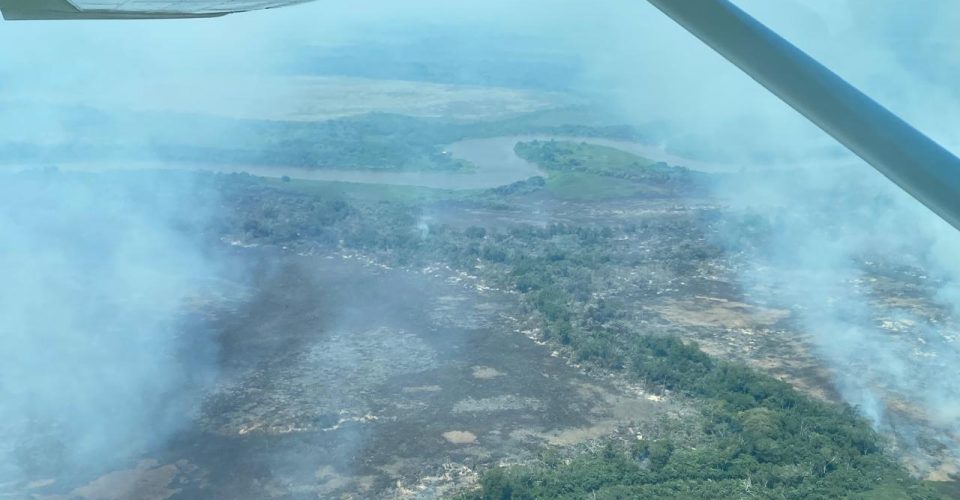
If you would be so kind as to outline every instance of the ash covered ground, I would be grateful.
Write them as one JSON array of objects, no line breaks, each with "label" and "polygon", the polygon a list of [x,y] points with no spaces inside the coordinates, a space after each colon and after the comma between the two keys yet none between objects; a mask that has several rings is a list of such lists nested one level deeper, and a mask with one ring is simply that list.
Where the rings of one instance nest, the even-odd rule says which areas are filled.
[{"label": "ash covered ground", "polygon": [[[667,439],[691,451],[710,440],[706,402],[696,393],[635,375],[634,344],[649,336],[683,338],[716,358],[753,367],[833,406],[847,405],[842,381],[857,372],[880,397],[884,419],[872,423],[882,436],[884,455],[895,458],[914,475],[942,482],[955,479],[957,439],[949,421],[940,420],[904,382],[872,367],[870,358],[852,358],[850,367],[837,367],[783,284],[752,288],[742,277],[753,267],[775,274],[761,256],[764,234],[700,183],[701,179],[645,178],[616,181],[643,185],[641,191],[585,199],[558,182],[565,174],[552,172],[554,178],[467,193],[388,188],[214,174],[195,174],[196,196],[230,207],[203,230],[224,274],[210,281],[189,304],[182,354],[204,349],[214,361],[192,389],[196,396],[182,411],[182,422],[161,441],[111,465],[63,475],[49,466],[49,446],[28,442],[29,476],[6,484],[7,490],[35,498],[436,498],[472,490],[491,467],[541,463],[546,452],[574,458],[607,445]],[[896,340],[896,357],[926,371],[948,358],[925,346],[948,342],[954,324],[950,310],[936,299],[941,284],[927,279],[920,267],[866,255],[852,264],[863,270],[848,290],[873,306],[875,334]]]},{"label": "ash covered ground", "polygon": [[309,256],[255,249],[232,252],[229,258],[252,262],[253,276],[231,300],[198,306],[207,318],[205,327],[216,339],[219,375],[205,393],[189,424],[171,437],[167,445],[113,471],[85,478],[34,478],[21,492],[35,498],[214,498],[441,497],[476,481],[478,464],[526,461],[548,444],[567,447],[590,442],[643,419],[655,420],[680,408],[636,391],[628,392],[607,381],[588,377],[518,331],[516,298],[503,292],[482,289],[440,270],[401,271],[338,255]]},{"label": "ash covered ground", "polygon": [[[5,23],[0,157],[0,498],[257,498],[510,497],[641,498],[956,498],[960,446],[959,235],[644,2],[616,2],[601,10],[590,3],[424,2],[373,9],[324,2],[200,22],[89,24]],[[957,149],[955,65],[948,47],[960,12],[944,0],[920,9],[888,2],[791,2],[770,10],[766,2],[737,0],[737,4],[948,148]]]},{"label": "ash covered ground", "polygon": [[[752,367],[838,409],[848,405],[843,382],[856,373],[879,398],[884,419],[871,422],[882,438],[882,456],[896,459],[913,475],[943,482],[955,480],[957,439],[951,426],[910,389],[915,381],[892,378],[869,357],[848,357],[850,366],[838,366],[804,316],[806,304],[791,302],[790,284],[745,282],[751,268],[778,277],[791,277],[762,258],[766,233],[750,211],[733,210],[698,174],[654,165],[641,176],[593,168],[590,155],[613,155],[607,147],[562,144],[587,159],[585,168],[545,168],[548,179],[535,178],[494,189],[460,192],[261,178],[234,174],[180,174],[192,179],[188,207],[216,204],[222,208],[198,227],[221,274],[210,278],[185,305],[186,320],[176,334],[180,358],[208,360],[180,391],[193,397],[178,409],[179,424],[157,432],[163,438],[99,467],[75,468],[69,475],[57,471],[56,442],[40,432],[16,445],[25,475],[2,485],[7,493],[37,498],[437,498],[473,491],[488,471],[500,466],[540,464],[553,453],[571,459],[606,448],[667,440],[685,451],[712,446],[710,397],[650,375],[633,347],[658,337],[680,338],[719,359]],[[944,284],[890,255],[862,255],[850,265],[863,271],[844,288],[870,306],[874,335],[895,340],[891,356],[920,370],[949,372],[948,355],[955,320],[937,295]],[[610,178],[629,189],[596,190]],[[114,174],[45,174],[80,179]],[[640,468],[650,468],[648,456],[640,455]]]}]

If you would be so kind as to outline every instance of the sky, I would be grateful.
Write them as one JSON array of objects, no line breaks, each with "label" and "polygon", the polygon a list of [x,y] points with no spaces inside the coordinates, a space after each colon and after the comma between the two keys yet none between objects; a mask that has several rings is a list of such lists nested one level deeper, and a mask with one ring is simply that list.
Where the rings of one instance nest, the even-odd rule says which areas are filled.
[{"label": "sky", "polygon": [[[6,50],[0,65],[0,89],[30,92],[46,89],[65,95],[80,87],[106,92],[121,84],[127,94],[157,78],[211,74],[265,75],[326,48],[383,39],[416,39],[426,27],[443,28],[445,37],[494,40],[521,35],[537,50],[570,54],[582,62],[578,90],[630,121],[665,121],[676,125],[672,141],[680,148],[702,148],[706,142],[719,153],[739,160],[759,152],[780,157],[839,151],[829,139],[647,3],[619,0],[594,2],[533,0],[528,2],[416,0],[402,3],[383,0],[338,1],[333,0],[212,19],[174,21],[5,23],[0,38]],[[739,0],[737,4],[941,143],[960,147],[960,136],[949,118],[959,112],[957,87],[952,84],[960,68],[954,57],[958,43],[951,30],[960,19],[960,7],[949,0],[923,0],[907,4],[893,0],[787,0],[781,1]]]}]

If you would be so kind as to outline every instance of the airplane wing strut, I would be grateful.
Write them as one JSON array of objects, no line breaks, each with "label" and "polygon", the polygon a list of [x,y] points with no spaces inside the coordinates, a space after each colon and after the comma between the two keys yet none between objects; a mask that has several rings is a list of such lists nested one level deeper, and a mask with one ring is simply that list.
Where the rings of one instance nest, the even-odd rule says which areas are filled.
[{"label": "airplane wing strut", "polygon": [[216,17],[237,12],[272,8],[301,3],[308,0],[0,0],[0,10],[5,20],[72,20],[95,19],[167,19]]},{"label": "airplane wing strut", "polygon": [[648,0],[655,6],[871,165],[954,227],[960,230],[960,159],[863,93],[808,55],[726,0]]}]

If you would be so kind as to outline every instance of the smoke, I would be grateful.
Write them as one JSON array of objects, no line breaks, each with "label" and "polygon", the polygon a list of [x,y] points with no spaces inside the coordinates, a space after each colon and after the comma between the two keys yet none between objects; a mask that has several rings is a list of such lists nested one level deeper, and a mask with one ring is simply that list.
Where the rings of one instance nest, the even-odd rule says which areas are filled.
[{"label": "smoke", "polygon": [[[960,249],[960,234],[879,175],[861,165],[829,171],[813,169],[763,173],[729,180],[718,191],[735,213],[749,216],[726,224],[722,236],[736,242],[754,238],[747,262],[738,272],[746,294],[757,303],[789,308],[817,354],[832,371],[837,392],[883,430],[894,432],[911,449],[918,448],[918,422],[924,422],[927,440],[940,442],[957,453],[957,445],[949,436],[957,432],[959,392],[951,381],[959,375],[960,347],[956,343],[956,309],[960,269],[954,257]],[[745,235],[755,231],[758,223],[762,226],[761,238]]]},{"label": "smoke", "polygon": [[[213,297],[233,293],[219,287],[226,270],[211,254],[204,230],[221,214],[216,192],[192,175],[143,171],[84,174],[14,164],[5,166],[0,181],[0,454],[0,495],[23,494],[25,481],[51,478],[67,488],[156,450],[195,416],[203,393],[217,374],[217,345],[200,312],[218,306]],[[117,96],[133,101],[152,100],[151,107],[162,111],[174,93],[190,93],[189,86],[166,87],[162,93],[141,92],[157,80],[174,75],[188,80],[214,74],[261,71],[273,62],[257,43],[262,34],[242,17],[234,23],[158,22],[3,23],[0,40],[0,133],[4,143],[54,145],[100,141],[108,149],[122,144],[139,149],[140,157],[151,157],[149,134],[158,126],[149,119],[127,120],[120,128],[104,123],[93,109],[111,113],[128,111]]]},{"label": "smoke", "polygon": [[[960,375],[960,346],[956,345],[957,309],[960,304],[960,234],[862,162],[852,160],[848,167],[812,168],[788,174],[764,172],[758,168],[747,183],[725,186],[724,195],[733,203],[766,212],[772,233],[768,244],[762,247],[770,267],[743,273],[746,288],[778,291],[813,335],[816,349],[834,371],[839,392],[881,428],[892,431],[911,448],[933,441],[949,449],[954,461],[960,458],[960,443],[953,440],[958,430],[960,395],[951,381]],[[946,27],[957,21],[960,12],[952,2],[931,1],[909,6],[891,2],[852,2],[840,6],[811,3],[808,9],[819,14],[821,31],[791,24],[787,16],[765,20],[804,48],[850,81],[955,152],[960,144],[956,124],[960,102],[953,82],[959,76],[954,37],[946,36]],[[930,426],[922,437],[914,426],[917,415]]]},{"label": "smoke", "polygon": [[[572,88],[619,118],[636,123],[659,122],[668,149],[748,167],[751,174],[721,186],[719,194],[735,209],[759,214],[770,230],[755,265],[739,275],[748,294],[789,305],[813,337],[817,351],[835,370],[838,390],[882,427],[898,424],[889,399],[908,400],[944,429],[957,424],[958,398],[949,385],[960,365],[951,321],[960,297],[960,240],[957,233],[645,2],[621,0],[586,1],[474,2],[369,0],[342,2],[324,0],[294,7],[214,19],[151,22],[3,23],[0,32],[0,136],[6,142],[61,144],[111,136],[112,145],[132,145],[149,158],[153,134],[167,125],[144,113],[109,128],[82,111],[200,114],[253,106],[259,110],[287,105],[305,96],[273,91],[268,76],[308,68],[312,58],[332,48],[375,41],[416,40],[433,29],[484,54],[483,48],[561,55],[576,62]],[[182,304],[203,293],[202,279],[219,273],[196,229],[218,216],[216,199],[197,207],[197,186],[185,176],[34,173],[2,176],[0,196],[0,483],[25,475],[63,475],[104,468],[156,446],[188,420],[205,382],[217,371],[214,343],[201,332],[193,336]],[[737,3],[948,148],[960,146],[957,48],[960,8],[951,0],[742,1]],[[908,269],[895,278],[947,313],[938,315],[907,300],[891,303],[879,269]],[[230,141],[226,130],[205,130],[204,141]],[[485,77],[465,66],[460,73],[483,85]]]},{"label": "smoke", "polygon": [[[727,241],[743,241],[761,225],[763,238],[753,240],[751,259],[738,274],[746,294],[756,301],[790,308],[815,351],[832,371],[838,392],[880,428],[894,431],[905,445],[915,449],[922,440],[950,450],[954,462],[960,455],[956,436],[960,395],[951,383],[960,373],[960,350],[956,343],[956,320],[960,298],[960,234],[864,163],[836,146],[832,140],[689,34],[640,1],[634,15],[611,21],[604,28],[608,35],[587,79],[597,97],[613,104],[634,120],[664,122],[666,147],[705,159],[726,161],[741,166],[744,173],[719,184],[717,191],[735,214],[746,214],[742,225],[728,224],[721,235]],[[765,2],[743,0],[735,3],[954,152],[960,145],[956,117],[960,115],[960,100],[954,83],[960,75],[956,36],[949,35],[960,18],[960,10],[953,2],[932,0],[910,5],[891,1],[818,1]],[[924,420],[926,435],[915,424]]]},{"label": "smoke", "polygon": [[[155,455],[172,435],[191,423],[219,370],[218,342],[190,306],[199,302],[209,311],[211,296],[223,295],[215,279],[225,274],[201,231],[223,215],[215,192],[192,175],[128,170],[109,153],[121,148],[141,159],[154,158],[157,135],[178,132],[206,144],[231,144],[230,126],[195,128],[192,116],[229,114],[253,107],[252,115],[305,97],[276,91],[270,78],[326,49],[373,37],[397,37],[394,21],[443,24],[445,18],[471,19],[468,13],[486,11],[478,4],[458,10],[436,1],[401,7],[390,1],[345,3],[327,2],[216,19],[151,22],[2,23],[0,34],[0,144],[5,147],[91,145],[106,153],[112,170],[95,174],[70,172],[70,147],[57,157],[62,170],[17,164],[17,158],[0,158],[0,309],[0,495],[22,493],[27,480],[56,479],[58,489],[71,488],[111,469],[129,466],[132,459]],[[489,14],[463,24],[494,24]]]},{"label": "smoke", "polygon": [[[713,51],[646,2],[611,3],[600,18],[589,19],[591,29],[571,32],[580,40],[576,47],[586,65],[579,89],[622,118],[636,123],[657,122],[664,127],[661,132],[668,147],[705,160],[735,162],[747,167],[758,165],[811,163],[810,159],[849,159],[853,158],[834,141]],[[792,0],[777,2],[742,0],[735,3],[948,148],[960,144],[960,135],[950,119],[960,111],[955,83],[960,70],[955,56],[956,38],[949,34],[960,17],[957,7],[948,1],[931,0],[909,5],[893,1],[866,1]]]},{"label": "smoke", "polygon": [[115,464],[158,444],[192,414],[199,390],[211,379],[216,349],[201,325],[185,308],[186,301],[203,298],[203,289],[216,270],[200,247],[196,233],[205,216],[198,206],[177,204],[193,191],[189,178],[138,173],[111,176],[60,173],[54,170],[4,174],[0,189],[0,318],[0,442],[0,477],[4,482],[21,477],[66,477]]},{"label": "smoke", "polygon": [[[735,166],[744,174],[719,184],[716,192],[736,214],[751,214],[767,228],[764,239],[754,242],[753,263],[738,274],[745,292],[756,300],[789,307],[805,332],[810,333],[814,350],[834,372],[837,391],[881,428],[892,429],[907,441],[914,440],[917,420],[924,420],[939,441],[960,456],[949,435],[955,433],[960,397],[950,384],[960,365],[955,320],[960,299],[960,237],[957,232],[713,51],[647,3],[610,0],[587,8],[580,2],[564,2],[547,10],[535,4],[527,21],[504,15],[499,31],[522,30],[580,62],[574,89],[617,118],[637,124],[657,123],[659,139],[668,150],[703,161]],[[960,21],[960,7],[948,0],[930,0],[907,4],[890,0],[795,0],[783,1],[741,0],[734,2],[937,141],[955,151],[960,150],[960,94],[955,83],[960,77],[960,42],[953,34]],[[726,241],[741,239],[743,228],[727,227]]]}]

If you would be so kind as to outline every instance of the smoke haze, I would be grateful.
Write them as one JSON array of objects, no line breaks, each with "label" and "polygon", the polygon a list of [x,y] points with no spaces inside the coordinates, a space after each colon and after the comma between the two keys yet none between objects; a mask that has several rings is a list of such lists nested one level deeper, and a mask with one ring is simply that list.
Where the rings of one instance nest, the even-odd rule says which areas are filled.
[{"label": "smoke haze", "polygon": [[199,392],[212,377],[216,351],[211,339],[183,307],[188,300],[200,299],[206,281],[212,278],[215,267],[202,252],[194,232],[204,216],[198,206],[184,207],[178,203],[192,188],[188,180],[137,173],[111,177],[61,173],[51,170],[5,175],[0,192],[0,231],[4,235],[0,256],[0,302],[2,350],[0,362],[0,419],[4,445],[0,457],[4,481],[20,473],[68,475],[115,464],[158,444],[194,412]]},{"label": "smoke haze", "polygon": [[[887,400],[892,397],[922,407],[936,426],[959,432],[960,400],[951,383],[960,374],[953,319],[960,300],[960,235],[647,3],[623,0],[507,2],[386,1],[332,2],[323,0],[290,8],[205,20],[152,22],[2,23],[0,32],[0,134],[7,143],[65,143],[108,134],[150,158],[157,125],[137,114],[121,128],[90,121],[86,112],[190,112],[171,104],[214,99],[232,80],[309,71],[312,59],[346,45],[414,43],[426,32],[477,52],[476,60],[520,52],[557,57],[566,73],[565,89],[625,122],[660,125],[657,139],[668,148],[701,159],[740,166],[751,175],[721,186],[717,192],[732,208],[762,216],[770,234],[757,251],[758,261],[739,274],[746,294],[790,307],[834,373],[838,391],[881,427],[897,426]],[[182,202],[196,189],[190,181],[140,174],[116,179],[48,171],[4,176],[0,189],[0,396],[0,483],[13,480],[30,467],[74,472],[103,468],[157,445],[186,421],[199,403],[199,390],[217,373],[216,348],[210,338],[187,336],[182,304],[201,294],[201,280],[219,273],[196,229],[218,215],[214,199],[200,207]],[[949,149],[960,150],[960,86],[959,4],[950,0],[740,1],[736,3]],[[882,301],[870,263],[880,260],[909,268],[899,279],[922,282],[917,289],[949,313],[933,318],[910,307]],[[235,87],[231,106],[271,107],[303,96],[271,92],[255,84]],[[471,67],[459,67],[457,74],[476,86],[491,82]],[[33,460],[51,446],[63,446],[58,463]],[[208,140],[229,140],[227,128],[208,130]]]}]

